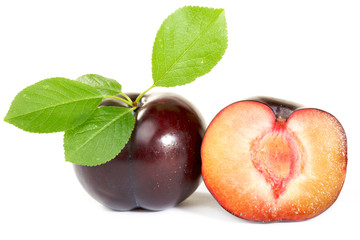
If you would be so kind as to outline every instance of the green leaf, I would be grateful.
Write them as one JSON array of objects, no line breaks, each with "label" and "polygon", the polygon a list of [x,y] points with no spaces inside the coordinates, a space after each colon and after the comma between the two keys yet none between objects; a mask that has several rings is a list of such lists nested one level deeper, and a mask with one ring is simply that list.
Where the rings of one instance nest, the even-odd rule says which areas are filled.
[{"label": "green leaf", "polygon": [[95,74],[87,74],[82,76],[75,80],[84,83],[91,86],[95,88],[101,93],[105,96],[111,95],[110,96],[116,95],[120,93],[122,89],[120,84],[115,80],[111,79]]},{"label": "green leaf", "polygon": [[184,7],[179,9],[169,16],[163,23],[157,33],[153,48],[152,61],[152,70],[154,86],[171,87],[186,84],[207,73],[220,61],[227,47],[227,30],[224,9],[217,9],[198,7]]},{"label": "green leaf", "polygon": [[128,141],[135,125],[135,119],[132,113],[133,109],[118,107],[102,107],[97,109],[92,116],[83,124],[74,129],[69,130],[65,132],[64,138],[65,160],[79,165],[92,166],[100,165],[107,162],[114,158],[123,148]]},{"label": "green leaf", "polygon": [[63,131],[77,126],[83,123],[94,111],[100,103],[103,98],[101,94],[94,88],[85,84],[64,78],[50,78],[38,82],[22,90],[14,99],[4,120],[26,131],[40,133],[46,133]]}]

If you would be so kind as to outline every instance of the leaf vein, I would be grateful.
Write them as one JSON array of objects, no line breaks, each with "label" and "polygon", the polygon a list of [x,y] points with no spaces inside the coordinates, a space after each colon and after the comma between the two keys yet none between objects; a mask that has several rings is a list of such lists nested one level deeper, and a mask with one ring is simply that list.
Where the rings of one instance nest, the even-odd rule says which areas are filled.
[{"label": "leaf vein", "polygon": [[78,151],[86,145],[102,132],[107,128],[110,126],[120,118],[125,115],[132,111],[133,110],[129,110],[125,112],[116,117],[99,129],[92,135],[82,144],[74,151],[74,153]]},{"label": "leaf vein", "polygon": [[62,102],[57,104],[51,105],[35,110],[24,113],[19,114],[11,117],[7,118],[8,120],[17,118],[26,116],[27,115],[35,113],[40,111],[44,111],[49,109],[58,107],[58,106],[74,104],[81,104],[81,102],[91,100],[95,100],[97,99],[101,101],[102,97],[101,98],[97,96],[96,97],[86,98],[81,99],[73,101]]}]

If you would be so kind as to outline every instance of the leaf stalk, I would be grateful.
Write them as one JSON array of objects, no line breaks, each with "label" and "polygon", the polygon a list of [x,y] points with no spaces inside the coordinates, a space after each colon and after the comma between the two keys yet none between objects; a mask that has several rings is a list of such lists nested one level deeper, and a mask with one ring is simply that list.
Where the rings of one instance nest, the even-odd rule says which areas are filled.
[{"label": "leaf stalk", "polygon": [[133,103],[129,97],[122,93],[121,95],[125,97],[126,99],[120,97],[114,96],[106,96],[103,98],[109,98],[118,100],[132,107],[134,107],[134,104]]}]

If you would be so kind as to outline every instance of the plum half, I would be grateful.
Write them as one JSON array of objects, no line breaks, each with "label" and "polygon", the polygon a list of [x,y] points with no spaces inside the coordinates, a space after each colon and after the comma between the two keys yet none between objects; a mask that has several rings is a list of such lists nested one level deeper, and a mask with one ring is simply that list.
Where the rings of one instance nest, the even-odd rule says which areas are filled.
[{"label": "plum half", "polygon": [[[112,160],[104,164],[94,167],[74,165],[76,174],[81,184],[90,195],[105,206],[114,210],[124,211],[139,208],[150,210],[161,210],[175,206],[193,193],[200,184],[201,176],[201,159],[200,150],[205,128],[204,122],[199,112],[185,99],[176,94],[148,94],[142,98],[134,114],[136,121],[134,130],[129,141],[121,152]],[[110,99],[103,102],[102,106],[125,106],[121,101]],[[138,94],[129,94],[134,101]]]},{"label": "plum half", "polygon": [[260,97],[234,103],[221,110],[212,121],[206,131],[201,150],[203,179],[210,192],[224,209],[238,217],[249,220],[265,222],[278,221],[297,221],[314,217],[325,211],[335,202],[342,188],[346,176],[347,158],[347,142],[345,132],[339,121],[332,115],[319,109],[305,108],[297,104],[279,99],[264,97]]}]

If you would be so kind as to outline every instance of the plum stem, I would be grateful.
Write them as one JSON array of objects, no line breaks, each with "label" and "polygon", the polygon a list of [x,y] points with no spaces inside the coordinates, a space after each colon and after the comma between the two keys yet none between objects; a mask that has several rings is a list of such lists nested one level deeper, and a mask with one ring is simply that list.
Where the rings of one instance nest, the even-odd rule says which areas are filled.
[{"label": "plum stem", "polygon": [[139,104],[140,99],[149,91],[154,87],[156,86],[154,85],[153,85],[147,89],[137,97],[134,103],[137,107]]},{"label": "plum stem", "polygon": [[144,95],[153,88],[156,86],[154,85],[153,85],[147,89],[138,96],[134,102],[130,99],[130,97],[125,94],[126,93],[120,92],[120,95],[124,97],[124,98],[119,97],[115,96],[106,96],[103,98],[110,98],[115,99],[121,101],[126,104],[130,106],[131,107],[138,107],[139,103],[139,102]]}]

